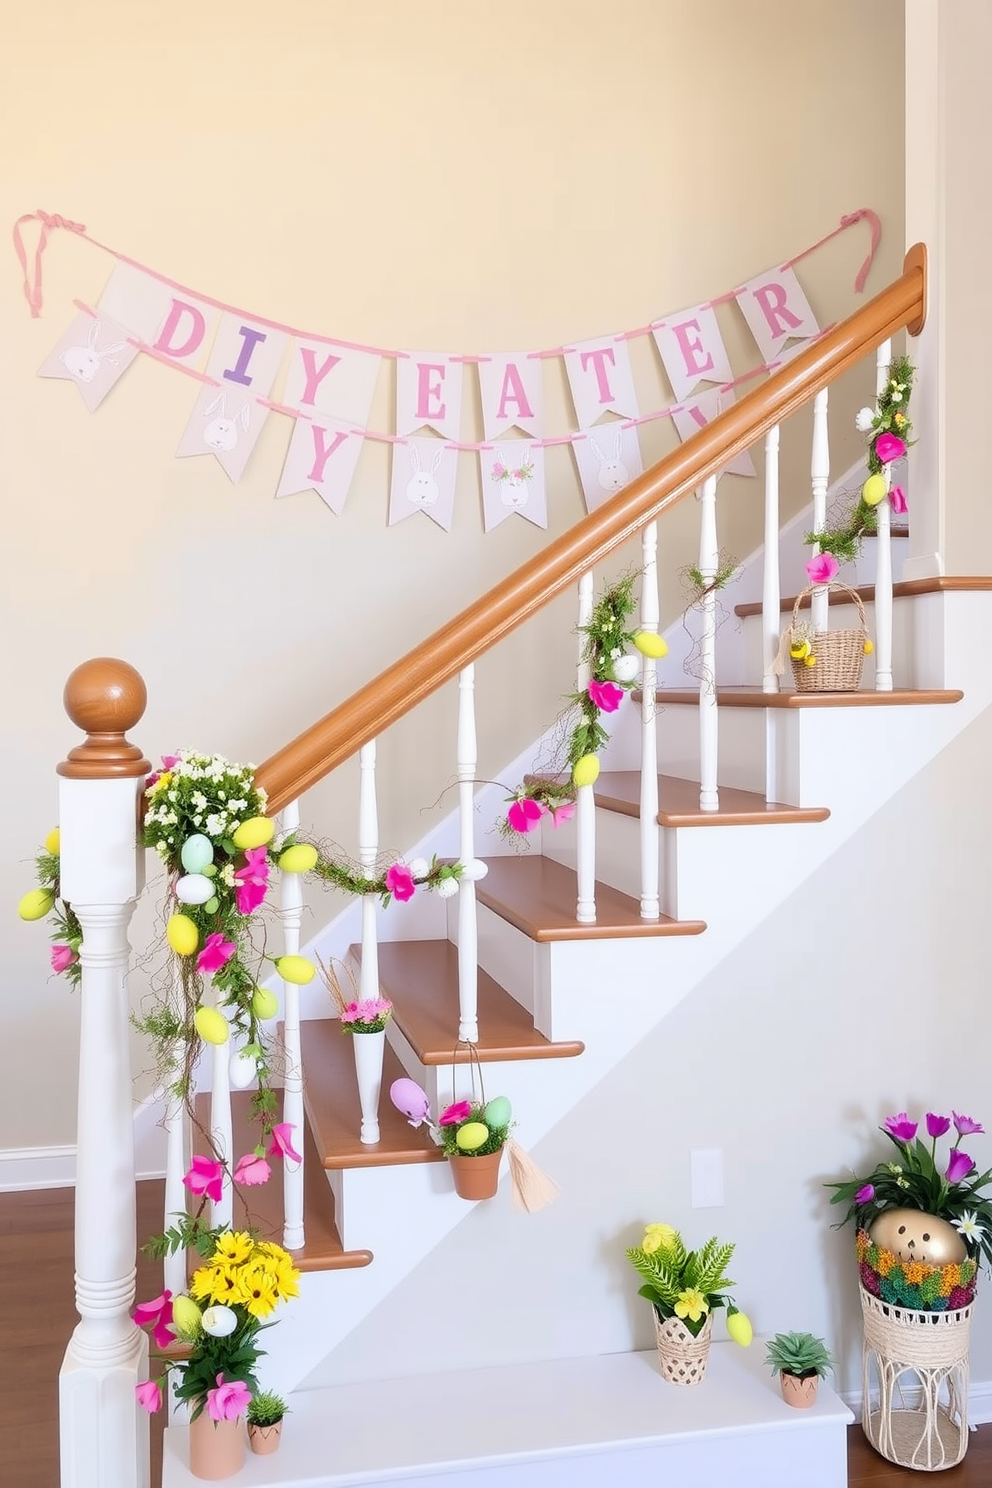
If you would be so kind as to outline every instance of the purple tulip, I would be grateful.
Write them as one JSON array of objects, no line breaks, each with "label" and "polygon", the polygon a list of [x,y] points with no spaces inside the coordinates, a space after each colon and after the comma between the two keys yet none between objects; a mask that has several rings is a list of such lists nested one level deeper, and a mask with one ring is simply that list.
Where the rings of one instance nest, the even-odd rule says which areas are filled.
[{"label": "purple tulip", "polygon": [[911,1120],[905,1111],[885,1119],[883,1129],[900,1142],[907,1143],[913,1140],[917,1131],[918,1123]]},{"label": "purple tulip", "polygon": [[855,1204],[862,1205],[868,1204],[874,1198],[875,1192],[874,1184],[866,1183],[859,1189],[855,1195]]},{"label": "purple tulip", "polygon": [[950,1160],[945,1174],[947,1181],[951,1184],[959,1183],[972,1172],[975,1166],[973,1159],[967,1153],[952,1147],[950,1154]]},{"label": "purple tulip", "polygon": [[950,1129],[950,1118],[928,1112],[926,1116],[926,1125],[929,1136],[934,1139],[941,1137]]},{"label": "purple tulip", "polygon": [[984,1128],[981,1124],[974,1121],[968,1116],[952,1111],[953,1122],[959,1136],[964,1136],[976,1133],[984,1134]]}]

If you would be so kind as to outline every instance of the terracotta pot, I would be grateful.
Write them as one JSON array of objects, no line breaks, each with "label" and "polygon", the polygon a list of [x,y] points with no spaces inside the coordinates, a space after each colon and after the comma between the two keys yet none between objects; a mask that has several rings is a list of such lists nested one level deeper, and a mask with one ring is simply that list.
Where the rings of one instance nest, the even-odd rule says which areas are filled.
[{"label": "terracotta pot", "polygon": [[268,1455],[274,1453],[277,1449],[281,1441],[282,1420],[266,1426],[248,1422],[248,1441],[251,1452],[257,1455]]},{"label": "terracotta pot", "polygon": [[202,1480],[216,1481],[228,1478],[240,1471],[246,1457],[244,1419],[240,1417],[214,1423],[205,1408],[189,1426],[189,1463],[191,1475]]},{"label": "terracotta pot", "polygon": [[482,1200],[494,1197],[498,1190],[499,1170],[503,1149],[483,1156],[459,1155],[449,1157],[448,1162],[453,1174],[455,1189],[459,1196],[468,1200]]},{"label": "terracotta pot", "polygon": [[819,1376],[815,1374],[807,1377],[801,1377],[782,1371],[780,1375],[780,1385],[783,1398],[789,1406],[799,1409],[809,1408],[816,1402]]}]

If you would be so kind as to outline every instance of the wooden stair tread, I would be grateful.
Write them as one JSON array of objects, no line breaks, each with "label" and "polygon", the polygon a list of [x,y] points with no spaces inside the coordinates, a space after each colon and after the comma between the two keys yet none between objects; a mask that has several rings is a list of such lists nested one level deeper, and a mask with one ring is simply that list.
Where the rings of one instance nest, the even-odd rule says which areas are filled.
[{"label": "wooden stair tread", "polygon": [[338,1019],[306,1020],[301,1024],[305,1104],[320,1162],[325,1169],[383,1166],[444,1160],[443,1155],[424,1128],[413,1129],[391,1103],[387,1093],[392,1082],[406,1074],[387,1042],[384,1053],[382,1096],[379,1109],[380,1143],[373,1145],[362,1144],[359,1137],[361,1117],[351,1035],[343,1033]]},{"label": "wooden stair tread", "polygon": [[[766,708],[823,708],[952,704],[960,701],[964,695],[959,689],[895,689],[889,693],[870,690],[842,693],[815,692],[803,693],[784,691],[775,694],[763,692],[760,685],[717,687],[718,706]],[[676,689],[658,688],[657,703],[660,709],[670,705],[699,705],[699,688]]]},{"label": "wooden stair tread", "polygon": [[598,921],[582,925],[575,920],[576,876],[573,870],[536,853],[527,855],[487,858],[489,873],[476,885],[478,900],[538,943],[603,938],[649,937],[700,934],[706,929],[704,921],[677,921],[662,915],[657,921],[641,920],[638,901],[597,880],[595,888]]},{"label": "wooden stair tread", "polygon": [[[458,1021],[458,951],[452,942],[440,939],[381,943],[378,948],[379,979],[384,995],[394,1002],[393,1017],[423,1065],[451,1065]],[[478,968],[479,1059],[483,1062],[575,1057],[585,1050],[580,1041],[552,1042],[534,1028],[532,1016],[486,972]],[[464,1046],[457,1051],[456,1062],[466,1063],[470,1053]],[[360,962],[361,948],[353,945],[351,954]]]},{"label": "wooden stair tread", "polygon": [[[943,592],[980,592],[992,590],[992,576],[944,576],[895,582],[893,586],[893,598],[906,597]],[[743,618],[762,614],[762,605],[760,601],[737,604],[733,610],[736,616]],[[875,585],[857,586],[855,591],[864,602],[874,602]],[[829,602],[833,605],[851,603],[850,597],[836,590],[830,590],[828,594]],[[793,611],[796,595],[780,599],[780,608],[783,613]],[[805,595],[800,608],[809,608],[811,596]]]},{"label": "wooden stair tread", "polygon": [[[822,822],[830,816],[829,808],[803,808],[769,802],[759,793],[723,786],[719,788],[719,811],[709,812],[699,810],[699,782],[661,774],[658,778],[659,792],[658,822],[667,827],[688,827],[722,825],[788,824],[802,822]],[[640,775],[637,771],[601,773],[594,789],[597,806],[637,818],[640,813]]]},{"label": "wooden stair tread", "polygon": [[[304,1272],[364,1267],[373,1260],[369,1250],[345,1251],[336,1225],[334,1196],[326,1179],[312,1133],[307,1127],[303,1133],[305,1242],[304,1248],[291,1252],[295,1265]],[[244,1223],[244,1208],[239,1202],[239,1195],[247,1202],[251,1226],[265,1239],[283,1244],[283,1196],[282,1163],[277,1159],[272,1161],[272,1175],[266,1184],[250,1187],[237,1186],[235,1191],[234,1220],[236,1228]],[[258,1140],[258,1124],[251,1119],[250,1109],[253,1091],[231,1091],[234,1157],[253,1150]],[[209,1095],[197,1096],[196,1106],[198,1118],[206,1125],[209,1121]]]}]

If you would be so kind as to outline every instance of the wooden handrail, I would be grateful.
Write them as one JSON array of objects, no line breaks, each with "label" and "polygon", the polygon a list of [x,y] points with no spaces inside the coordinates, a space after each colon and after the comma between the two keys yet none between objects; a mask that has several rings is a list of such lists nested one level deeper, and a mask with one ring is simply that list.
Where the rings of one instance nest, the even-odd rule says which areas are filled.
[{"label": "wooden handrail", "polygon": [[269,810],[275,812],[307,790],[562,592],[661,514],[807,402],[894,333],[905,327],[918,334],[926,314],[926,253],[922,244],[909,250],[901,277],[668,455],[444,625],[440,629],[269,758],[259,768],[255,779],[268,792]]}]

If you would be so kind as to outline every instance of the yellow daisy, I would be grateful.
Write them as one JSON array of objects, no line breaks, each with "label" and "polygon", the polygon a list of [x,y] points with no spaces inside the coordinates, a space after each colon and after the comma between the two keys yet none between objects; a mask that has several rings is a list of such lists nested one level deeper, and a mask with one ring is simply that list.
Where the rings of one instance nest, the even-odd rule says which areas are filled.
[{"label": "yellow daisy", "polygon": [[238,1299],[238,1271],[225,1263],[221,1262],[200,1268],[194,1273],[190,1286],[191,1294],[199,1300],[207,1300],[213,1305],[229,1305]]},{"label": "yellow daisy", "polygon": [[252,1316],[259,1318],[265,1317],[274,1310],[279,1299],[277,1278],[274,1272],[262,1263],[242,1268],[239,1274],[236,1301],[245,1307]]},{"label": "yellow daisy", "polygon": [[235,1266],[240,1265],[249,1260],[255,1248],[253,1239],[248,1233],[228,1231],[218,1238],[212,1261],[217,1262],[226,1262]]}]

